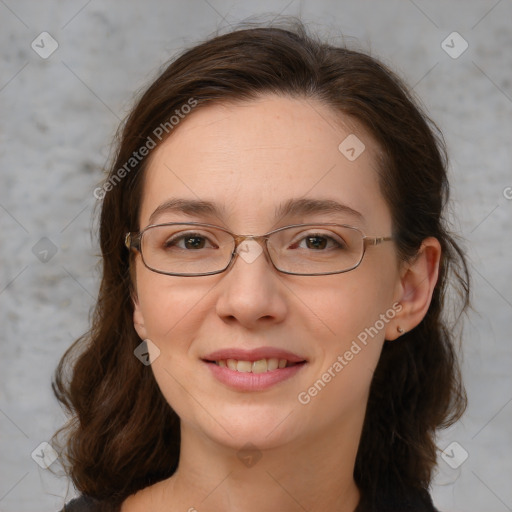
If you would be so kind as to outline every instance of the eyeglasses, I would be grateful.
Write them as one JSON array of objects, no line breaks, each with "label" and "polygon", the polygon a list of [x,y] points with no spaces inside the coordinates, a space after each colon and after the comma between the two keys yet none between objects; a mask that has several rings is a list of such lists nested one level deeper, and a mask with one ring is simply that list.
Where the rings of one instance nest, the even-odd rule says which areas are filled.
[{"label": "eyeglasses", "polygon": [[[298,275],[326,275],[348,272],[359,266],[363,258],[368,245],[376,245],[392,240],[392,237],[367,237],[356,227],[334,223],[300,224],[285,226],[260,236],[254,235],[237,235],[222,227],[203,223],[168,223],[148,226],[138,233],[126,233],[125,244],[128,249],[140,252],[144,264],[148,269],[161,274],[177,276],[200,276],[217,274],[225,271],[233,264],[236,254],[240,255],[248,262],[253,261],[262,251],[261,241],[265,242],[264,247],[275,269],[285,274]],[[247,244],[239,248],[242,242],[250,239],[260,244],[254,248],[250,257]]]}]

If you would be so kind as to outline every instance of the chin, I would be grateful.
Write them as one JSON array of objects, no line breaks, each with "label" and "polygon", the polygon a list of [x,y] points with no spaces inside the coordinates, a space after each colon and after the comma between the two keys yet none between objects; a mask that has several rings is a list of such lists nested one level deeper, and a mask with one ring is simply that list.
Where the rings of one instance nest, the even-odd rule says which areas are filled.
[{"label": "chin", "polygon": [[305,423],[293,419],[293,406],[284,407],[280,406],[270,407],[266,405],[241,405],[230,407],[219,407],[215,409],[216,413],[213,420],[207,413],[201,415],[201,421],[195,424],[209,437],[220,444],[227,446],[237,450],[249,443],[260,449],[270,449],[286,444],[299,434],[296,430]]}]

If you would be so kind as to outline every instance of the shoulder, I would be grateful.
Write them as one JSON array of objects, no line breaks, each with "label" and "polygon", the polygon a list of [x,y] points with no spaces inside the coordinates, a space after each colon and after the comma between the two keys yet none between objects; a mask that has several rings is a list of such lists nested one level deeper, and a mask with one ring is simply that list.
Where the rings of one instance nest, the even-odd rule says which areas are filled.
[{"label": "shoulder", "polygon": [[96,500],[86,496],[81,496],[68,502],[60,512],[107,512],[107,508],[100,502]]}]

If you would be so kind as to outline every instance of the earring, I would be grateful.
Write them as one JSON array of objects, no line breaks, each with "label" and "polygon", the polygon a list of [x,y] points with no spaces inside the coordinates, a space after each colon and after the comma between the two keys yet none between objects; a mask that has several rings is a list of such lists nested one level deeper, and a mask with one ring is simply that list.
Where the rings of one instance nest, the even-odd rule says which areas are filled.
[{"label": "earring", "polygon": [[404,333],[405,331],[404,329],[399,326],[397,326],[397,330],[400,335]]}]

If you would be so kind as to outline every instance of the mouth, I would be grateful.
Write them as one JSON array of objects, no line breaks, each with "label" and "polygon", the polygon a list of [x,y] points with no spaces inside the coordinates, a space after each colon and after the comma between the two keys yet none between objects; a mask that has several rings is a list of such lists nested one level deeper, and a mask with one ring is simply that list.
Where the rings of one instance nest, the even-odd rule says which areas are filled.
[{"label": "mouth", "polygon": [[291,361],[284,358],[264,358],[253,361],[228,358],[229,359],[209,360],[203,360],[206,362],[241,373],[254,373],[256,374],[270,372],[277,370],[305,364],[306,360],[300,361]]},{"label": "mouth", "polygon": [[297,374],[301,373],[301,369],[306,365],[307,361],[293,361],[283,358],[260,358],[254,360],[229,358],[225,359],[207,359],[203,360],[206,366],[211,372],[214,378],[229,388],[233,389],[240,392],[256,392],[268,390],[279,384],[294,378]]},{"label": "mouth", "polygon": [[204,356],[202,360],[217,380],[232,389],[243,392],[263,391],[295,377],[308,362],[303,356],[275,347],[266,346],[248,350],[236,347],[221,349]]}]

